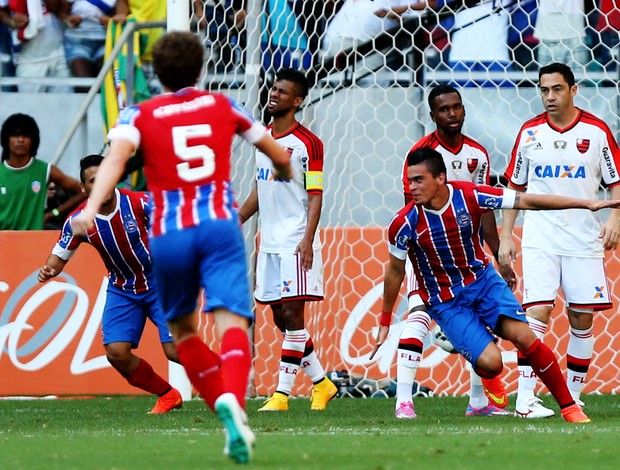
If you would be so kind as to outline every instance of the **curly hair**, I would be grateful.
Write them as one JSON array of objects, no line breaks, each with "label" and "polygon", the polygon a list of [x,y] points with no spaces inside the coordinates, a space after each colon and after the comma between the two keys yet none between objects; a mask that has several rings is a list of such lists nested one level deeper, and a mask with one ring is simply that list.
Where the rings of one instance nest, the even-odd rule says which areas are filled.
[{"label": "curly hair", "polygon": [[162,85],[172,91],[177,91],[186,87],[195,85],[199,77],[204,61],[204,47],[196,35],[188,32],[175,31],[164,35],[156,42],[153,51],[153,64],[154,70]]}]

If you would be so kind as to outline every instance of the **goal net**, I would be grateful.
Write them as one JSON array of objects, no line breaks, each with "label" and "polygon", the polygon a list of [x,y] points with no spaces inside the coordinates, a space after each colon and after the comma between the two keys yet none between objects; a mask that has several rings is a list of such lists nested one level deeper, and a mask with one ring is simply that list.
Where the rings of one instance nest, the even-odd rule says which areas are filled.
[{"label": "goal net", "polygon": [[[388,381],[395,379],[395,353],[406,310],[404,287],[388,341],[373,360],[369,360],[377,329],[381,302],[383,269],[388,258],[385,229],[393,214],[403,206],[401,168],[408,149],[424,135],[434,130],[426,100],[431,85],[448,81],[459,86],[467,111],[464,132],[484,145],[490,154],[492,182],[500,185],[517,132],[524,121],[543,111],[536,83],[539,64],[533,29],[536,4],[534,0],[493,2],[489,1],[448,3],[422,15],[406,14],[397,20],[374,18],[380,27],[371,38],[352,40],[329,26],[357,3],[359,22],[366,21],[368,4],[382,4],[360,0],[332,1],[271,0],[249,1],[245,12],[242,3],[229,0],[208,0],[193,3],[193,30],[202,38],[209,54],[201,86],[214,91],[222,91],[242,101],[259,119],[264,119],[263,108],[274,71],[286,65],[305,70],[314,84],[298,119],[320,137],[325,145],[325,192],[321,219],[326,300],[307,303],[306,320],[318,355],[327,371],[345,370],[353,376]],[[617,135],[619,120],[617,48],[597,22],[602,13],[592,5],[582,13],[584,56],[572,53],[572,67],[578,80],[577,105],[603,118]],[[620,260],[615,253],[608,253],[607,264],[615,308],[595,315],[595,353],[585,393],[617,393],[620,389],[620,318],[618,314]],[[255,353],[252,395],[267,396],[275,391],[282,336],[273,324],[269,310],[257,306],[253,333]],[[428,337],[417,380],[438,394],[458,395],[468,392],[469,371],[463,358],[445,353]],[[241,202],[254,185],[253,150],[239,142],[234,147],[234,183]],[[565,365],[569,326],[561,299],[555,308],[545,341]],[[516,355],[511,344],[502,343],[508,390],[516,391]],[[257,221],[244,225],[248,250],[254,260]],[[312,383],[301,373],[293,394],[309,395]],[[467,58],[476,52],[482,61],[470,68]],[[349,32],[360,29],[349,21]]]}]

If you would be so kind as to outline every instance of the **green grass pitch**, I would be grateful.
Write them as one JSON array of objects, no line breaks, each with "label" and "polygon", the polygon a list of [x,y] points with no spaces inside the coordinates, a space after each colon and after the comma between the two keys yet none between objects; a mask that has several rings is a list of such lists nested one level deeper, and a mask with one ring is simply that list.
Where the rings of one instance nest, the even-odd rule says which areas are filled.
[{"label": "green grass pitch", "polygon": [[[334,399],[325,412],[310,412],[308,399],[291,399],[289,411],[284,413],[256,413],[262,402],[254,399],[248,402],[248,413],[251,425],[257,434],[254,458],[248,467],[253,469],[386,470],[532,469],[559,470],[620,469],[620,397],[616,395],[585,396],[587,412],[594,422],[586,425],[570,425],[558,417],[541,420],[528,420],[510,417],[464,417],[467,398],[439,397],[416,399],[416,410],[419,416],[416,420],[396,420],[393,416],[394,399]],[[216,469],[239,468],[223,455],[224,434],[215,416],[198,400],[187,402],[181,410],[160,416],[146,415],[154,403],[154,398],[140,396],[85,399],[38,400],[26,401],[0,400],[0,469]],[[551,406],[552,398],[545,397],[546,405]]]}]

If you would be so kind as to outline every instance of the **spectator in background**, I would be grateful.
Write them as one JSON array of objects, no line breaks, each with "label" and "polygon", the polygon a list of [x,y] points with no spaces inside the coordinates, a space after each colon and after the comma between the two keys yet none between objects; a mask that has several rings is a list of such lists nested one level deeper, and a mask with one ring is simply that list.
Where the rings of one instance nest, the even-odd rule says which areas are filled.
[{"label": "spectator in background", "polygon": [[536,51],[537,61],[542,66],[555,62],[564,63],[577,70],[583,70],[586,64],[590,61],[591,53],[585,44],[586,28],[586,18],[584,4],[584,0],[538,0],[538,13],[535,25],[534,37],[540,41]]},{"label": "spectator in background", "polygon": [[[47,186],[47,191],[46,204],[44,212],[47,213],[51,213],[66,201],[70,197],[63,188],[57,186],[55,182],[50,181]],[[44,225],[44,230],[58,230],[62,227],[63,221],[58,218],[48,220]]]},{"label": "spectator in background", "polygon": [[[11,38],[10,31],[7,25],[0,21],[0,77],[15,77],[15,69],[11,45]],[[5,92],[10,91],[16,91],[16,87],[12,86],[3,86],[0,90]]]},{"label": "spectator in background", "polygon": [[[96,77],[103,63],[105,45],[106,27],[114,11],[116,0],[99,0],[94,3],[88,0],[63,0],[63,10],[59,16],[63,21],[65,27],[64,32],[64,49],[67,62],[74,77]],[[88,88],[76,87],[77,92],[87,92]]]},{"label": "spectator in background", "polygon": [[[449,3],[455,9],[454,24],[450,34],[450,47],[448,57],[449,65],[454,71],[473,72],[504,72],[509,70],[511,59],[507,42],[508,36],[509,12],[505,9],[513,0],[501,0],[497,2],[481,1],[471,6],[472,2],[461,0]],[[470,78],[452,83],[462,86],[487,86],[508,85],[512,83],[503,78],[493,79],[488,75],[480,80],[474,80]]]},{"label": "spectator in background", "polygon": [[205,29],[211,53],[208,58],[211,68],[215,68],[219,73],[244,65],[242,52],[246,44],[245,19],[247,15],[246,0],[193,0],[194,16],[198,23],[200,29]]},{"label": "spectator in background", "polygon": [[620,42],[620,7],[617,0],[600,0],[600,10],[597,23],[596,28],[600,35],[600,43],[596,49],[597,53],[597,59],[604,68],[609,71],[616,70],[618,65],[618,46]]},{"label": "spectator in background", "polygon": [[[162,21],[166,19],[166,1],[160,0],[116,0],[115,16],[111,19],[117,22],[123,24],[129,15],[134,16],[138,22]],[[143,62],[152,62],[152,57],[151,52],[155,43],[163,33],[163,28],[153,28],[140,30],[141,41],[143,37],[146,44],[140,57]]]},{"label": "spectator in background", "polygon": [[338,12],[329,22],[323,38],[322,46],[323,52],[329,56],[335,56],[340,52],[351,48],[361,43],[370,41],[381,33],[397,27],[402,23],[402,19],[417,16],[422,16],[428,8],[434,8],[437,0],[421,0],[417,1],[407,0],[346,0]]},{"label": "spectator in background", "polygon": [[[336,8],[338,4],[342,4],[342,0],[327,0],[323,1],[303,0],[288,0],[289,5],[296,15],[298,23],[306,35],[308,40],[308,49],[312,57],[311,62],[314,65],[318,63],[318,57],[321,46],[321,41],[327,26],[328,21],[335,13]],[[314,84],[314,78],[312,73],[307,73],[310,84]]]},{"label": "spectator in background", "polygon": [[[39,128],[31,116],[23,114],[13,114],[4,121],[0,134],[0,139],[2,150],[2,164],[0,164],[0,230],[44,230],[44,223],[54,219],[58,219],[67,214],[86,198],[78,181],[66,175],[56,166],[35,158],[40,144]],[[46,213],[44,212],[47,196],[47,187],[49,182],[53,182],[73,194],[66,202]]]},{"label": "spectator in background", "polygon": [[[11,31],[17,77],[30,78],[53,77],[70,77],[66,63],[63,42],[62,25],[57,15],[60,11],[61,0],[42,0],[41,2],[21,0],[17,0],[9,4],[9,0],[0,0],[0,21],[9,27]],[[43,92],[49,90],[46,85],[26,84],[19,84],[17,89],[21,92]],[[51,87],[50,91],[69,91],[68,87]]]},{"label": "spectator in background", "polygon": [[512,54],[513,65],[528,69],[537,69],[538,67],[535,61],[535,49],[538,42],[534,37],[534,26],[537,14],[537,4],[536,0],[522,0],[518,3],[518,7],[510,9],[510,25],[508,35],[508,47]]}]

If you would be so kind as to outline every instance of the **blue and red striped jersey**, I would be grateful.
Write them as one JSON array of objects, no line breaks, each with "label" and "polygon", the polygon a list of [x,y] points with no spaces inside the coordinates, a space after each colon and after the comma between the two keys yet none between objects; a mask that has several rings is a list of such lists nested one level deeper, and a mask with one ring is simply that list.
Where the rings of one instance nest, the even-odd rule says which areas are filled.
[{"label": "blue and red striped jersey", "polygon": [[420,286],[420,294],[425,303],[432,305],[452,299],[458,291],[478,278],[489,262],[483,249],[481,218],[482,213],[498,208],[512,208],[515,200],[515,191],[467,182],[452,182],[447,184],[450,194],[448,201],[444,207],[439,210],[430,210],[411,202],[398,212],[392,220],[388,228],[389,249],[390,253],[400,259],[405,259],[408,253]]},{"label": "blue and red striped jersey", "polygon": [[98,252],[103,260],[108,271],[109,283],[127,292],[138,293],[144,292],[153,287],[154,281],[152,263],[148,243],[149,220],[151,213],[151,206],[147,195],[122,189],[116,189],[116,207],[112,213],[107,215],[97,214],[93,226],[85,236],[75,236],[71,228],[70,219],[80,213],[86,205],[86,201],[77,208],[64,223],[60,236],[52,253],[67,261],[82,242],[90,243]]}]

